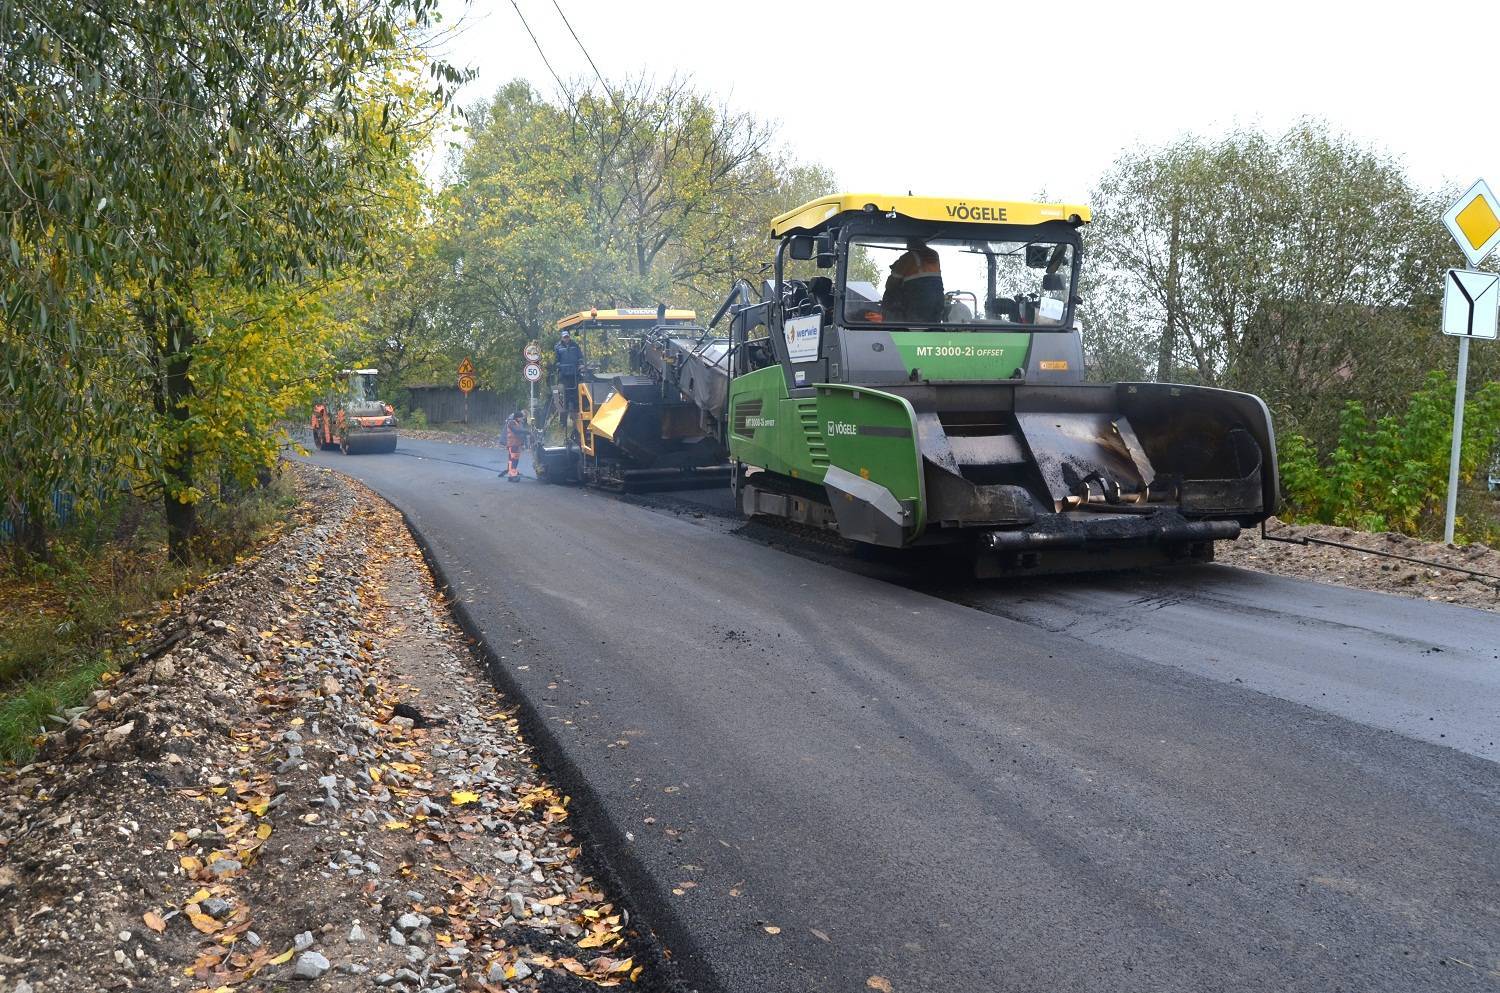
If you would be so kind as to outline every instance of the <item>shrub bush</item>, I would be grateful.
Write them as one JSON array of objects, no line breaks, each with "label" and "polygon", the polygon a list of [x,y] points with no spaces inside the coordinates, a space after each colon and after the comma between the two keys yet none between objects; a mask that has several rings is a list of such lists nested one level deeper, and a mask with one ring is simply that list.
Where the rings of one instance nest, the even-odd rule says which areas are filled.
[{"label": "shrub bush", "polygon": [[[1349,402],[1341,413],[1337,444],[1324,456],[1303,435],[1283,435],[1278,446],[1286,508],[1282,516],[1294,521],[1332,524],[1370,531],[1395,531],[1414,536],[1440,525],[1445,503],[1449,462],[1454,383],[1435,371],[1411,398],[1404,413],[1377,418],[1368,417],[1361,403]],[[1500,439],[1500,383],[1491,382],[1470,393],[1466,401],[1460,475],[1466,482],[1489,465]]]}]

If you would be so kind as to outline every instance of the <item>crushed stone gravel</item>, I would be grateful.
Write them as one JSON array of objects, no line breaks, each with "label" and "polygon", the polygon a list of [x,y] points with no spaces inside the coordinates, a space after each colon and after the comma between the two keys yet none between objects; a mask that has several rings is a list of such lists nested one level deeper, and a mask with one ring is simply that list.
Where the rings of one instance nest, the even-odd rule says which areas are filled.
[{"label": "crushed stone gravel", "polygon": [[1215,556],[1220,563],[1286,576],[1490,610],[1500,610],[1500,579],[1479,577],[1373,553],[1382,552],[1458,567],[1500,578],[1500,552],[1480,543],[1461,546],[1447,546],[1392,533],[1372,533],[1325,525],[1289,525],[1273,517],[1267,524],[1267,534],[1282,538],[1313,538],[1357,546],[1371,551],[1357,551],[1314,543],[1303,545],[1261,539],[1259,529],[1246,530],[1236,541],[1218,543]]},{"label": "crushed stone gravel", "polygon": [[251,558],[137,624],[121,671],[43,740],[35,761],[0,778],[0,991],[313,989],[323,991],[571,990],[615,986],[655,990],[650,938],[588,872],[570,820],[570,801],[544,781],[507,700],[487,683],[481,664],[449,617],[413,540],[396,512],[372,493],[326,470],[288,464],[303,501],[295,526]]}]

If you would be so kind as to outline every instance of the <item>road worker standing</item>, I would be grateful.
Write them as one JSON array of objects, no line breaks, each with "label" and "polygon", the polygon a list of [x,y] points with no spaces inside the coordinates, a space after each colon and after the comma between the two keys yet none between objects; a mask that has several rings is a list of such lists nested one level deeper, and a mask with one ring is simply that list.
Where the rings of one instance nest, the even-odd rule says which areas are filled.
[{"label": "road worker standing", "polygon": [[579,374],[584,358],[582,348],[568,330],[563,330],[554,351],[555,369],[564,393],[565,409],[570,411],[576,409]]},{"label": "road worker standing", "polygon": [[530,429],[526,422],[523,412],[517,410],[507,420],[504,427],[505,443],[508,455],[508,463],[506,477],[512,483],[520,479],[519,464],[522,452],[530,434]]}]

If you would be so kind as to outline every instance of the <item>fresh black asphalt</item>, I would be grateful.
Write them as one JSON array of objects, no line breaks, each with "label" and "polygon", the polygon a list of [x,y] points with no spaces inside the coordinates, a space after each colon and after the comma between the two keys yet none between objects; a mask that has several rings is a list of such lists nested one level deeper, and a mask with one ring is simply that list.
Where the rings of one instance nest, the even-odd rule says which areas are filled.
[{"label": "fresh black asphalt", "polygon": [[1160,574],[988,586],[943,576],[896,584],[751,541],[720,514],[673,513],[596,493],[496,479],[501,452],[403,440],[398,455],[313,458],[365,481],[405,512],[544,735],[553,762],[586,784],[586,821],[607,846],[632,903],[667,936],[686,978],[703,989],[765,992],[890,989],[901,991],[1406,991],[1500,989],[1500,786],[1497,674],[1500,619],[1492,614],[1214,567]]}]

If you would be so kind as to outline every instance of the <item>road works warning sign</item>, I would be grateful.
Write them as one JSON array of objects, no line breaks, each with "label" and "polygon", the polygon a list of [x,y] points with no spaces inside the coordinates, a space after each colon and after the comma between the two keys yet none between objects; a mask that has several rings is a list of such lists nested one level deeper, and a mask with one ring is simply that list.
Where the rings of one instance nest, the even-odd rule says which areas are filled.
[{"label": "road works warning sign", "polygon": [[1500,326],[1500,274],[1458,269],[1449,269],[1445,283],[1442,330],[1445,335],[1495,340]]},{"label": "road works warning sign", "polygon": [[1484,180],[1480,179],[1444,213],[1442,219],[1445,226],[1464,253],[1471,266],[1478,266],[1500,243],[1500,202]]}]

